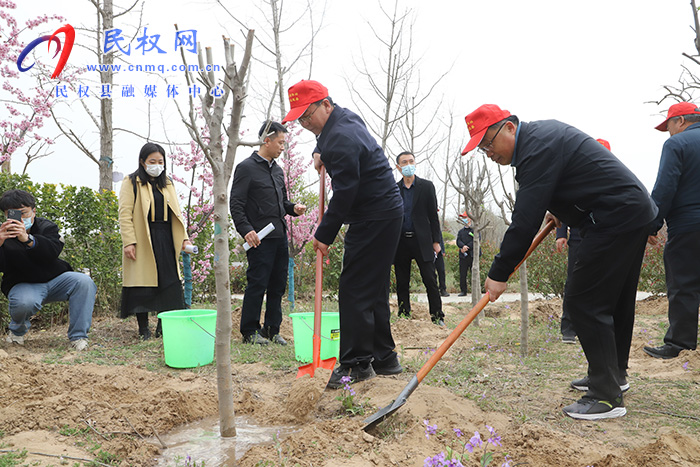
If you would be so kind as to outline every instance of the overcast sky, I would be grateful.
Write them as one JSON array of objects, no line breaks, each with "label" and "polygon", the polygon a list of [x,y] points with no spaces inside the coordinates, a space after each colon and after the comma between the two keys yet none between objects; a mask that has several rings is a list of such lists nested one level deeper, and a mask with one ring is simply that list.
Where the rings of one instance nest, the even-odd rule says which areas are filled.
[{"label": "overcast sky", "polygon": [[[447,0],[419,1],[399,1],[400,9],[411,8],[414,14],[413,53],[420,60],[421,86],[424,90],[441,74],[450,70],[435,92],[434,104],[443,99],[437,116],[428,104],[424,117],[429,120],[454,112],[463,147],[467,140],[464,116],[483,103],[495,103],[528,121],[554,118],[576,126],[596,138],[608,139],[614,152],[651,189],[655,180],[661,147],[668,135],[655,130],[670,102],[659,106],[648,103],[664,96],[663,85],[676,83],[681,71],[682,52],[694,53],[691,8],[688,0],[642,0],[635,2],[600,0],[576,2],[558,0],[504,1]],[[317,36],[312,78],[326,84],[337,103],[354,111],[357,107],[344,79],[357,77],[353,64],[362,52],[370,64],[379,49],[367,22],[373,22],[381,35],[386,21],[377,10],[378,1],[328,1],[322,32]],[[159,33],[170,43],[175,22],[183,29],[197,29],[199,41],[214,48],[215,61],[221,63],[221,35],[241,38],[240,26],[230,19],[213,1],[145,0],[143,20],[149,34]],[[97,188],[97,166],[64,142],[55,145],[54,155],[31,164],[28,171],[35,181],[81,184]],[[73,26],[95,24],[94,9],[87,0],[34,0],[18,2],[18,16],[59,13]],[[115,97],[116,126],[144,133],[149,111],[145,97],[129,100]],[[167,126],[171,140],[186,142],[190,140],[166,98],[151,100],[151,121],[158,120],[152,132]],[[135,169],[138,150],[144,140],[118,133],[114,146],[116,170],[128,173]],[[261,35],[262,22],[255,3],[232,0],[225,4]],[[296,18],[307,0],[284,0],[284,19]],[[257,130],[264,116],[257,105],[248,106],[246,125]],[[308,38],[304,29],[284,37],[285,45],[292,48]],[[79,67],[95,61],[77,48],[68,62]],[[264,77],[266,67],[255,63],[256,87],[275,81]],[[118,83],[141,82],[152,78],[131,73],[118,76]],[[287,79],[286,87],[307,76],[308,67],[301,67]],[[166,63],[180,64],[179,55],[170,51],[159,58]],[[89,122],[76,112],[74,126],[88,132]],[[132,63],[149,63],[152,58],[132,56]],[[249,155],[249,148],[240,148],[237,161]],[[393,10],[394,0],[381,2],[388,11]],[[264,52],[258,47],[255,53],[262,57]],[[184,86],[183,76],[174,79]],[[35,37],[22,37],[26,44]],[[136,17],[128,22],[133,25],[139,21]]]}]

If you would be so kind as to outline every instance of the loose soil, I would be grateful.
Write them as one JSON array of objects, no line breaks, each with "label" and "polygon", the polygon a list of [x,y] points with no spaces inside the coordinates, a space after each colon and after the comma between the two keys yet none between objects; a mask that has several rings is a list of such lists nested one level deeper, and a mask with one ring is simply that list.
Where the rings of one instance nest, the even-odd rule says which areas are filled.
[{"label": "loose soil", "polygon": [[[515,388],[504,400],[512,410],[492,410],[479,404],[478,396],[465,397],[449,391],[445,385],[421,384],[397,413],[368,434],[363,431],[363,419],[395,399],[415,372],[389,377],[381,376],[353,385],[355,400],[372,405],[364,416],[344,414],[337,398],[339,391],[317,389],[315,385],[329,374],[319,372],[316,378],[296,379],[296,369],[281,369],[260,362],[233,365],[235,413],[249,417],[261,425],[294,425],[298,427],[277,446],[253,446],[237,464],[243,466],[269,465],[334,466],[422,466],[425,458],[443,451],[455,428],[460,428],[469,438],[474,431],[488,434],[485,425],[493,426],[502,438],[502,447],[494,448],[499,466],[506,452],[513,460],[512,465],[547,466],[678,466],[700,466],[699,413],[666,413],[662,410],[645,413],[639,407],[650,407],[649,399],[663,401],[666,393],[659,381],[682,381],[696,395],[700,386],[700,352],[684,352],[679,358],[663,361],[648,357],[641,348],[650,343],[658,344],[658,334],[646,331],[666,321],[666,299],[656,298],[639,302],[630,362],[630,390],[624,398],[630,414],[619,419],[596,422],[571,420],[560,410],[581,395],[560,382],[583,376],[585,365],[575,374],[555,375],[547,393],[530,392],[527,387]],[[216,374],[212,369],[175,370],[166,368],[161,357],[155,368],[140,352],[149,352],[137,341],[134,322],[103,318],[95,320],[90,336],[91,349],[86,357],[71,351],[65,339],[65,326],[30,332],[24,346],[0,344],[0,441],[3,450],[20,450],[57,456],[51,457],[29,454],[22,464],[35,466],[66,465],[64,459],[94,459],[96,453],[76,431],[89,432],[98,449],[120,457],[122,466],[153,466],[162,449],[157,437],[184,424],[217,414]],[[414,304],[412,320],[398,319],[391,329],[404,362],[419,358],[438,346],[450,333],[451,327],[441,328],[431,323],[425,306]],[[531,320],[557,319],[561,304],[558,299],[529,303]],[[482,315],[497,320],[520,320],[518,304],[490,304]],[[469,328],[439,364],[449,364],[451,358],[476,348]],[[444,311],[452,328],[464,315],[469,307],[445,304]],[[508,385],[508,368],[488,367],[489,374],[477,375]],[[519,403],[541,406],[542,417],[524,417],[518,413]],[[103,349],[124,346],[123,359],[100,358]],[[438,425],[441,432],[427,438],[424,421]],[[292,337],[291,322],[285,318],[281,335]],[[683,418],[697,421],[693,424],[677,423]],[[560,344],[563,352],[574,348]],[[233,460],[221,465],[235,465]]]}]

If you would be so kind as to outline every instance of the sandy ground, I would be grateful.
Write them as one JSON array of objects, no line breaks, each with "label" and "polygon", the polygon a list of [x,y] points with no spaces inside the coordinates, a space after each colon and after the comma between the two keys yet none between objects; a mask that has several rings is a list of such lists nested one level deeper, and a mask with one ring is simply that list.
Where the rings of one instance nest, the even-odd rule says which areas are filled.
[{"label": "sandy ground", "polygon": [[[486,432],[485,425],[493,426],[502,437],[503,447],[493,449],[500,457],[497,465],[501,465],[503,453],[509,453],[515,465],[546,466],[700,466],[700,439],[663,422],[652,432],[639,430],[629,424],[630,417],[598,422],[573,421],[562,415],[560,409],[576,396],[568,387],[554,388],[550,394],[529,394],[525,388],[519,397],[542,398],[551,410],[542,423],[499,412],[483,411],[473,400],[455,395],[442,387],[420,385],[407,402],[392,418],[369,433],[362,431],[364,416],[342,416],[336,390],[318,390],[311,379],[295,380],[296,371],[280,371],[258,362],[233,367],[236,415],[246,415],[262,425],[294,425],[297,429],[278,446],[253,446],[237,464],[243,466],[269,465],[336,466],[422,466],[425,458],[441,452],[452,435],[452,427],[458,427],[469,436],[475,431]],[[156,437],[175,428],[217,413],[216,378],[212,372],[190,371],[158,372],[134,365],[75,364],[76,355],[68,350],[63,327],[32,334],[24,347],[0,343],[0,427],[3,449],[25,449],[31,453],[24,463],[37,466],[63,465],[61,459],[94,459],[89,446],[78,442],[73,430],[88,430],[103,450],[122,457],[122,466],[152,466],[163,449]],[[641,351],[646,342],[637,331],[632,348],[630,375],[643,374],[651,378],[669,378],[700,383],[700,352],[685,352],[681,358],[665,361],[650,358]],[[397,344],[407,349],[404,359],[439,345],[451,331],[431,324],[424,306],[414,304],[414,319],[397,321],[392,330]],[[369,400],[374,407],[386,406],[399,394],[413,374],[388,377],[382,376],[354,385],[358,400]],[[107,332],[112,340],[128,343],[134,333],[130,323],[119,329],[120,322],[96,320],[90,337],[95,343]],[[637,326],[665,319],[666,299],[650,299],[638,303]],[[532,320],[556,311],[561,302],[551,301],[530,304]],[[490,313],[517,316],[515,308],[489,304]],[[44,363],[47,352],[58,345],[67,349],[50,363]],[[443,432],[426,438],[424,420],[438,425]],[[473,345],[465,336],[457,341],[450,352]],[[635,380],[631,378],[627,406],[633,411]],[[444,313],[458,321],[460,311],[446,303]],[[285,320],[281,334],[291,336],[291,324]],[[220,465],[237,465],[231,460]]]}]

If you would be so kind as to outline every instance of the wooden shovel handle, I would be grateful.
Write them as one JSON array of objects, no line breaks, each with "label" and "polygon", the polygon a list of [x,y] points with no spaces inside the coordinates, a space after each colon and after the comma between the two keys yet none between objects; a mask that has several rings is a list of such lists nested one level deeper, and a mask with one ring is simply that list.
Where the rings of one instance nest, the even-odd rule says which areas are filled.
[{"label": "wooden shovel handle", "polygon": [[[488,303],[490,298],[488,291],[477,303],[450,334],[430,358],[417,373],[417,378],[420,383],[431,370],[434,366],[442,357],[475,318],[485,307]],[[516,272],[523,263],[555,226],[554,221],[550,220],[541,231],[537,234],[522,260],[515,268],[511,276]]]}]

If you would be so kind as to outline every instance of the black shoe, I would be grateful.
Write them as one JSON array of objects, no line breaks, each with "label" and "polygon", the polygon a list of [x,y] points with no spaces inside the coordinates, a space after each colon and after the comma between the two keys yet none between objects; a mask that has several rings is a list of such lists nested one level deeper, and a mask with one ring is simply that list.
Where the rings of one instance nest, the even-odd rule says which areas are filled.
[{"label": "black shoe", "polygon": [[[571,387],[580,391],[588,391],[589,387],[589,377],[585,376],[584,378],[577,380],[572,381],[570,384]],[[620,390],[625,393],[630,387],[629,383],[628,383],[625,375],[621,379]]]},{"label": "black shoe", "polygon": [[403,369],[399,362],[397,357],[394,357],[394,359],[387,363],[380,365],[375,362],[372,362],[372,366],[374,370],[377,375],[396,375],[402,373]]},{"label": "black shoe", "polygon": [[451,295],[445,290],[441,290],[440,293],[441,296],[444,297],[448,297]]},{"label": "black shoe", "polygon": [[569,344],[575,344],[576,340],[576,336],[574,335],[562,335],[562,343]]},{"label": "black shoe", "polygon": [[286,340],[280,335],[278,334],[274,334],[269,340],[273,343],[283,346],[285,346],[288,344]]},{"label": "black shoe", "polygon": [[433,322],[435,324],[438,326],[443,327],[445,326],[445,323],[443,319],[441,318],[437,318],[439,319],[434,319]]},{"label": "black shoe", "polygon": [[567,415],[575,419],[592,420],[597,420],[602,419],[623,417],[626,413],[626,409],[624,406],[622,393],[618,397],[611,401],[607,401],[584,396],[575,403],[563,408],[563,412]]},{"label": "black shoe", "polygon": [[467,293],[465,292],[461,292],[457,295],[460,297],[468,296],[467,295]]},{"label": "black shoe", "polygon": [[377,376],[371,364],[365,363],[349,367],[341,365],[334,370],[326,387],[332,389],[337,389],[345,386],[346,382],[342,379],[349,376],[348,384],[367,380]]},{"label": "black shoe", "polygon": [[260,345],[262,346],[271,344],[269,340],[263,337],[257,332],[255,332],[255,333],[248,336],[244,336],[243,341],[245,343],[253,345]]},{"label": "black shoe", "polygon": [[649,355],[656,358],[667,359],[671,359],[679,356],[680,350],[669,344],[665,344],[657,347],[650,347],[646,346],[642,349]]},{"label": "black shoe", "polygon": [[138,332],[141,339],[145,341],[145,340],[149,340],[151,337],[151,333],[149,328],[147,327],[145,328],[139,328],[139,330]]}]

